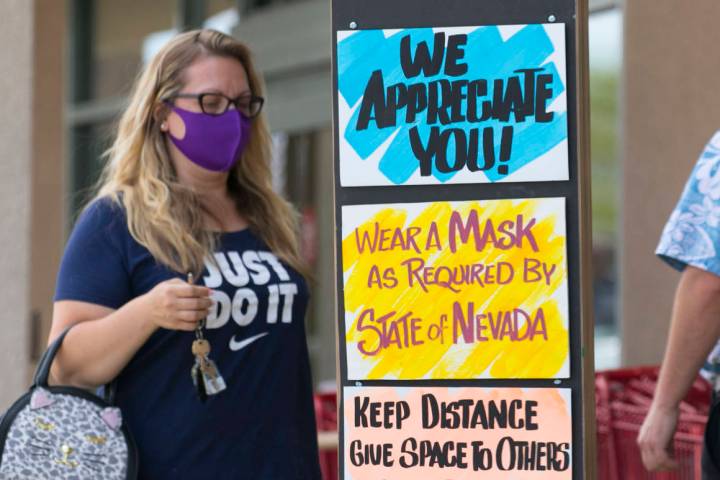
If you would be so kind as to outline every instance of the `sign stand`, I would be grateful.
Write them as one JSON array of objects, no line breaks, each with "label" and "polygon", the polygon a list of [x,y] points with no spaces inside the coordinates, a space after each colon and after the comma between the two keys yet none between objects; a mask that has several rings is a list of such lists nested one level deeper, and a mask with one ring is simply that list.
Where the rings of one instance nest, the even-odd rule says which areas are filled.
[{"label": "sign stand", "polygon": [[522,479],[595,479],[595,450],[587,47],[587,5],[585,0],[485,0],[481,2],[416,0],[332,0],[337,300],[340,477],[347,480],[420,478],[424,480],[473,478]]}]

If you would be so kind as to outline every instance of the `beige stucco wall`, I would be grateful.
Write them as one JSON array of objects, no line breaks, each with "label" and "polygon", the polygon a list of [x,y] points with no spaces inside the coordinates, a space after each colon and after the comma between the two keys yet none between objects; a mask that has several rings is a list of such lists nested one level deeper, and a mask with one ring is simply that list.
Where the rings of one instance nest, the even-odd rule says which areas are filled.
[{"label": "beige stucco wall", "polygon": [[[0,413],[27,388],[34,366],[32,351],[42,351],[51,318],[54,278],[64,239],[64,130],[62,116],[64,97],[63,66],[65,53],[63,49],[66,30],[65,2],[53,0],[0,0],[0,46],[0,64],[4,65],[0,83],[3,100],[0,104],[0,253],[0,271],[3,279],[0,292]],[[31,311],[37,312],[39,321],[33,326]]]},{"label": "beige stucco wall", "polygon": [[674,290],[679,276],[653,256],[653,252],[665,222],[673,208],[696,158],[709,138],[720,126],[720,104],[717,89],[720,72],[720,57],[714,50],[720,43],[720,31],[717,27],[717,20],[720,16],[720,3],[715,0],[694,0],[690,3],[671,0],[632,0],[625,3],[624,104],[622,118],[622,158],[623,166],[621,248],[620,265],[623,363],[630,365],[660,363],[666,339]]},{"label": "beige stucco wall", "polygon": [[0,293],[0,362],[2,366],[0,396],[0,409],[4,409],[26,386],[28,338],[30,235],[30,190],[32,150],[31,145],[32,95],[33,2],[25,0],[0,0],[0,46],[0,63],[4,66],[0,81],[0,90],[3,94],[3,100],[0,104],[0,252],[0,274],[2,278]]}]

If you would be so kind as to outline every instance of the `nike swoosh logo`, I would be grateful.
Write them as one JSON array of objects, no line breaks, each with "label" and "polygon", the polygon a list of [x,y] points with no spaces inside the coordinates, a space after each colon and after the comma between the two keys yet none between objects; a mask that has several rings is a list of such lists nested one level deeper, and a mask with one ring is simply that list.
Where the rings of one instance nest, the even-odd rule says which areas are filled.
[{"label": "nike swoosh logo", "polygon": [[269,334],[269,332],[264,332],[245,339],[241,341],[237,341],[234,336],[231,338],[229,346],[232,351],[237,351],[246,347],[255,341]]}]

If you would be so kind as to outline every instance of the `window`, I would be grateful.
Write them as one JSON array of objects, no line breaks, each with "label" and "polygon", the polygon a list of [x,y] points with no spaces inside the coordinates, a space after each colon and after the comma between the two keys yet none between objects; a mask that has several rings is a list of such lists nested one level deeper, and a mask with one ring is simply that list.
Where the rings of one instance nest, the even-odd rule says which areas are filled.
[{"label": "window", "polygon": [[595,356],[597,369],[618,367],[620,363],[620,340],[618,335],[617,280],[618,206],[620,172],[618,158],[619,85],[622,57],[622,11],[618,8],[592,13],[589,23],[590,93],[592,180],[593,256],[594,278],[594,306],[596,343]]}]

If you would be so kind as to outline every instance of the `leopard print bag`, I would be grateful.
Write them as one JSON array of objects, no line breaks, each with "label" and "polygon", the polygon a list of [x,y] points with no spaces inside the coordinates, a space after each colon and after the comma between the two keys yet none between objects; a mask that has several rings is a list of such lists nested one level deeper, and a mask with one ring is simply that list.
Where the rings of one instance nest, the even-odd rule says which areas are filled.
[{"label": "leopard print bag", "polygon": [[48,386],[49,368],[68,330],[67,328],[47,350],[40,361],[30,390],[15,402],[0,419],[0,480],[134,480],[137,476],[137,449],[128,429],[123,423],[120,410],[109,402],[83,389],[67,386]]}]

